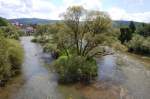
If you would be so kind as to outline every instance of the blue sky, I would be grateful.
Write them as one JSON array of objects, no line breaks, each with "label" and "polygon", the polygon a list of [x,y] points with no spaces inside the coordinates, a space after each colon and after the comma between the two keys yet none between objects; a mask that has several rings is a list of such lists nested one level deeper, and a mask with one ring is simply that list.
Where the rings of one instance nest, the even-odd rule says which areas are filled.
[{"label": "blue sky", "polygon": [[108,13],[113,20],[130,20],[142,22],[150,22],[150,0],[0,0],[0,15],[1,17],[10,18],[20,18],[24,17],[29,18],[35,18],[54,19],[60,19],[59,16],[61,13],[65,11],[67,7],[75,5],[82,5],[84,8],[89,9],[104,11],[108,12]]}]

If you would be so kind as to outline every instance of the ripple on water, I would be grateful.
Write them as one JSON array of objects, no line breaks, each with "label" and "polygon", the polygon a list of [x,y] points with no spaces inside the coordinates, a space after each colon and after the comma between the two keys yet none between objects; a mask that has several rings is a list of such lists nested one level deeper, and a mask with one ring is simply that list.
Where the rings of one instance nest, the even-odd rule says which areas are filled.
[{"label": "ripple on water", "polygon": [[[33,37],[22,37],[21,40],[23,46],[25,51],[25,59],[24,63],[22,67],[23,76],[25,80],[25,82],[16,86],[16,87],[9,86],[9,88],[6,88],[6,92],[1,94],[0,95],[0,99],[2,94],[7,95],[2,98],[3,99],[8,99],[9,96],[10,93],[12,97],[13,98],[9,98],[10,99],[59,99],[72,97],[72,99],[109,99],[111,96],[111,99],[149,99],[150,95],[150,71],[145,68],[144,69],[144,64],[135,58],[129,57],[129,55],[118,54],[114,55],[109,55],[99,58],[96,59],[99,67],[98,74],[98,81],[92,84],[87,86],[83,85],[76,85],[70,86],[58,85],[57,80],[57,76],[53,73],[45,68],[45,62],[50,64],[52,60],[48,54],[46,54],[42,53],[42,49],[40,45],[30,42],[32,38]],[[18,80],[14,83],[18,84],[20,81]]]}]

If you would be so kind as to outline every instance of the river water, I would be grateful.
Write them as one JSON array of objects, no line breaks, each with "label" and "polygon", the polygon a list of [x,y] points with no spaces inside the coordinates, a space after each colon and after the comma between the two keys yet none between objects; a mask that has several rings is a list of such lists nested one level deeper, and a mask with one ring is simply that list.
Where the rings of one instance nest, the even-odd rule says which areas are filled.
[{"label": "river water", "polygon": [[109,55],[98,58],[97,59],[98,67],[99,65],[98,76],[97,81],[92,85],[84,86],[80,84],[74,85],[69,85],[67,86],[63,85],[59,85],[57,82],[57,75],[47,68],[46,65],[51,63],[53,61],[50,55],[50,54],[43,53],[42,48],[39,44],[32,43],[31,40],[34,37],[22,37],[21,39],[21,43],[24,49],[25,53],[25,57],[24,62],[22,66],[22,74],[19,78],[14,78],[14,81],[10,81],[10,83],[6,88],[0,89],[0,99],[150,99],[150,69],[149,69],[145,67],[150,67],[150,63],[149,58],[146,62],[138,58],[136,58],[140,56],[135,56],[124,54],[119,54]]}]

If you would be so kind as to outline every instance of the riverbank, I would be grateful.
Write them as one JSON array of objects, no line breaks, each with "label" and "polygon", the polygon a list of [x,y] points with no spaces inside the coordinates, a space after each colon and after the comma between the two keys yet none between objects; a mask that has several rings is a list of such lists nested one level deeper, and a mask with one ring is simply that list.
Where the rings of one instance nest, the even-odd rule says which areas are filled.
[{"label": "riverbank", "polygon": [[6,83],[14,77],[19,74],[20,74],[20,72],[21,66],[23,62],[24,52],[22,47],[19,41],[14,39],[9,39],[2,36],[0,36],[0,43],[1,41],[0,48],[0,87],[5,87]]},{"label": "riverbank", "polygon": [[[147,57],[145,61],[143,61],[145,58],[141,60],[139,59],[142,57],[135,55],[133,55],[129,53],[125,53],[121,54],[118,53],[113,55],[108,55],[97,59],[99,66],[99,70],[98,81],[91,83],[93,84],[87,85],[78,84],[70,86],[69,87],[69,91],[66,92],[68,86],[64,86],[61,88],[62,92],[68,93],[73,97],[74,97],[72,91],[73,93],[76,89],[76,94],[84,99],[109,99],[111,96],[111,99],[149,99],[150,95],[149,96],[150,88],[150,83],[149,85],[150,79],[150,73],[149,69],[146,68],[149,64],[150,66],[149,61],[146,60],[150,58],[148,58]],[[65,95],[68,96],[68,94]]]},{"label": "riverbank", "polygon": [[127,53],[125,54],[134,59],[135,59],[144,64],[145,67],[150,70],[150,57],[149,56],[139,55],[131,53]]},{"label": "riverbank", "polygon": [[5,87],[1,87],[0,90],[0,99],[11,99],[11,95],[17,93],[19,88],[25,83],[24,79],[23,79],[22,75],[17,75],[17,76],[12,78],[12,79],[7,82]]}]

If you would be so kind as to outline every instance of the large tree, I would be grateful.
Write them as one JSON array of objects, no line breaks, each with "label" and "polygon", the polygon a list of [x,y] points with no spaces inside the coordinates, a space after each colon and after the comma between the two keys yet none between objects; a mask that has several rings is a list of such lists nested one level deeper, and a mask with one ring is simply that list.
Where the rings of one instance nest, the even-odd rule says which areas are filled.
[{"label": "large tree", "polygon": [[129,25],[129,28],[132,34],[133,33],[136,31],[136,27],[133,21],[131,21]]},{"label": "large tree", "polygon": [[[58,36],[60,36],[61,42],[60,46],[61,45],[65,45],[62,47],[65,48],[67,44],[67,48],[71,48],[75,49],[75,53],[80,56],[91,57],[93,57],[101,53],[101,51],[96,49],[100,46],[99,45],[104,43],[110,36],[112,32],[112,25],[111,20],[107,14],[108,13],[97,11],[91,11],[87,10],[80,6],[72,6],[74,7],[69,7],[65,13],[63,13],[63,16],[65,28],[64,28],[59,32]],[[64,39],[63,38],[64,36]],[[64,41],[64,44],[63,42]]]},{"label": "large tree", "polygon": [[120,28],[120,31],[121,33],[119,38],[122,44],[126,43],[132,39],[132,33],[131,33],[129,28]]},{"label": "large tree", "polygon": [[50,42],[48,46],[52,49],[53,56],[56,56],[57,60],[55,61],[54,66],[56,69],[56,71],[59,75],[59,80],[63,82],[69,82],[84,81],[88,82],[89,81],[97,76],[97,70],[98,70],[96,62],[93,57],[97,56],[95,55],[103,54],[103,47],[101,51],[102,46],[107,43],[106,41],[110,42],[113,37],[114,37],[111,20],[107,14],[108,13],[97,11],[91,11],[87,10],[80,6],[72,6],[74,7],[69,7],[65,13],[62,14],[64,22],[63,23],[56,26],[58,30],[57,33],[52,33],[51,37],[54,40],[50,40]]}]

